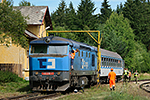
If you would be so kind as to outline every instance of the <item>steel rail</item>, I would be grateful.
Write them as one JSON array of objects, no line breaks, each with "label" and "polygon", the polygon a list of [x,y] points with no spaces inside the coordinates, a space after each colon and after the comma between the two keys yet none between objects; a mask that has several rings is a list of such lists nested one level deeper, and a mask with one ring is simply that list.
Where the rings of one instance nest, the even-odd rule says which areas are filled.
[{"label": "steel rail", "polygon": [[[150,94],[150,86],[150,82],[144,82],[146,83],[142,83],[139,87],[147,92],[149,92]],[[144,85],[146,85],[146,88],[144,88]],[[149,85],[147,85],[145,84],[149,84]],[[148,89],[148,87],[149,87],[149,88]]]}]

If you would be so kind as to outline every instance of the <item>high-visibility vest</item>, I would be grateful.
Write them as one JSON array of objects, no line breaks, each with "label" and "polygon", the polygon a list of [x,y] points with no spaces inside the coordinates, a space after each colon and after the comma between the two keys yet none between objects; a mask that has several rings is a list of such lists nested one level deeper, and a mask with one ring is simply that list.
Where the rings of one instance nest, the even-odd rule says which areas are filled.
[{"label": "high-visibility vest", "polygon": [[71,53],[71,59],[74,59],[75,57],[75,52],[73,53]]},{"label": "high-visibility vest", "polygon": [[129,72],[129,76],[131,76],[131,72]]},{"label": "high-visibility vest", "polygon": [[138,75],[138,73],[135,73],[134,76],[137,77]]},{"label": "high-visibility vest", "polygon": [[124,69],[124,75],[127,75],[128,74],[126,69],[125,71]]}]

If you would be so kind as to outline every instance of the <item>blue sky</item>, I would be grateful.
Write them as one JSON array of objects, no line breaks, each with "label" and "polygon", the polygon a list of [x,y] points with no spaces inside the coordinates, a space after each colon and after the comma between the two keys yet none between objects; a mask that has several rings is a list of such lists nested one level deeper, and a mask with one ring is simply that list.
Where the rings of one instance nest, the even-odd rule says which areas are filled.
[{"label": "blue sky", "polygon": [[[29,2],[30,2],[30,3],[35,5],[36,6],[48,6],[50,10],[49,9],[50,13],[54,11],[56,11],[56,10],[58,7],[61,1],[62,0],[24,0]],[[112,9],[116,9],[118,4],[119,6],[122,1],[122,5],[123,4],[128,0],[109,0],[109,4],[110,4]],[[94,14],[96,14],[100,12],[100,10],[102,3],[104,0],[90,0],[95,3],[95,6],[97,9]],[[67,3],[66,4],[68,8],[70,1],[72,1],[74,7],[77,11],[77,7],[81,2],[81,0],[63,0]],[[18,6],[19,4],[22,0],[13,0],[14,2],[14,6]]]}]

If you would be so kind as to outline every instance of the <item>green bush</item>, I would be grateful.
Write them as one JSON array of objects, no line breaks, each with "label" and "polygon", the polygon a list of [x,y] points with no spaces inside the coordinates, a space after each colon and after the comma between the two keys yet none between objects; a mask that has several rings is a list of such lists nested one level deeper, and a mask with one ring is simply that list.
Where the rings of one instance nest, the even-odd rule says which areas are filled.
[{"label": "green bush", "polygon": [[4,83],[13,82],[23,81],[23,79],[19,77],[17,77],[19,76],[11,72],[7,71],[0,71],[0,77],[1,75],[0,82],[0,83]]}]

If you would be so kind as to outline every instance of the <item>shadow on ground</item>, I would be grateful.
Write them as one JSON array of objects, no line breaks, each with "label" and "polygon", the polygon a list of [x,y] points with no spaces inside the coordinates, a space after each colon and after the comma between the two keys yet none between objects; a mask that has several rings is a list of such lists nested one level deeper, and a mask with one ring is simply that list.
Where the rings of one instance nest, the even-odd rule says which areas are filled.
[{"label": "shadow on ground", "polygon": [[17,90],[17,92],[32,92],[32,91],[29,85],[28,85],[26,86],[25,86]]}]

